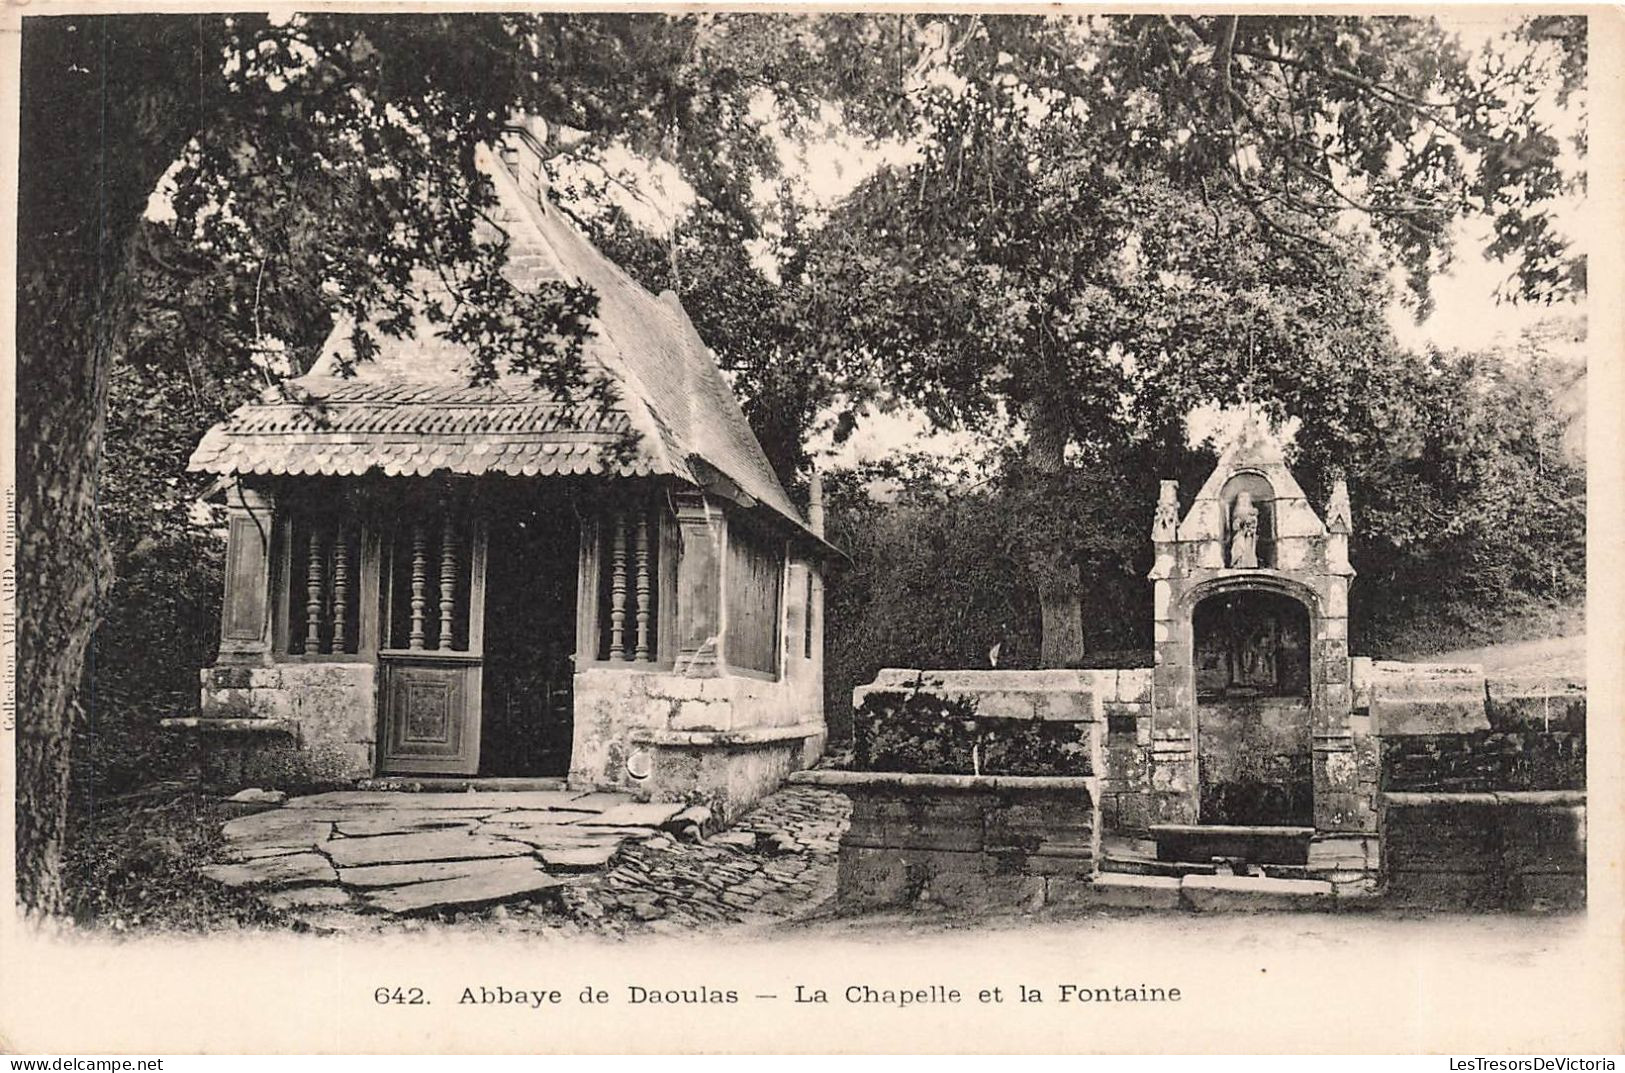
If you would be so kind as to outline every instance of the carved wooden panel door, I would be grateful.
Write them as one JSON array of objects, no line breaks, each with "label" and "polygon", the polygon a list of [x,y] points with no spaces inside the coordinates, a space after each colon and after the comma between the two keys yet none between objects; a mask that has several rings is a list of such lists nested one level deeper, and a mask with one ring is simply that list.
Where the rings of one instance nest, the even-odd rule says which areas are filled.
[{"label": "carved wooden panel door", "polygon": [[384,601],[381,633],[385,643],[380,651],[382,730],[379,746],[381,774],[475,774],[479,768],[483,658],[482,635],[487,530],[482,520],[452,506],[438,515],[409,520],[385,536]]}]

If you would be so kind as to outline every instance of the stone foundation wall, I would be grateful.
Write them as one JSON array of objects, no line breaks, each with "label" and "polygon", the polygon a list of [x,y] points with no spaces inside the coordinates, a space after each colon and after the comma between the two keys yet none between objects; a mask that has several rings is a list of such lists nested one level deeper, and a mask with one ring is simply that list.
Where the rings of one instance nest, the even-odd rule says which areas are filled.
[{"label": "stone foundation wall", "polygon": [[574,732],[570,785],[627,791],[645,800],[684,800],[706,804],[721,821],[737,815],[775,788],[788,773],[809,765],[822,753],[826,737],[820,683],[800,674],[774,681],[737,675],[700,678],[667,672],[593,668],[576,673],[574,684]]},{"label": "stone foundation wall", "polygon": [[1487,793],[1386,793],[1382,819],[1382,874],[1386,895],[1392,903],[1439,909],[1496,909],[1569,908],[1584,905],[1586,885],[1586,834],[1584,792],[1573,791]]},{"label": "stone foundation wall", "polygon": [[844,911],[928,903],[959,909],[1030,908],[1067,900],[1091,882],[1097,843],[1090,779],[811,771],[794,776],[792,781],[838,789],[852,800],[851,824],[841,840],[838,874],[838,902]]},{"label": "stone foundation wall", "polygon": [[205,734],[210,746],[204,750],[207,777],[220,780],[289,785],[351,781],[373,775],[377,742],[376,669],[370,662],[289,662],[263,666],[220,666],[202,671],[200,718],[169,721],[173,725]]}]

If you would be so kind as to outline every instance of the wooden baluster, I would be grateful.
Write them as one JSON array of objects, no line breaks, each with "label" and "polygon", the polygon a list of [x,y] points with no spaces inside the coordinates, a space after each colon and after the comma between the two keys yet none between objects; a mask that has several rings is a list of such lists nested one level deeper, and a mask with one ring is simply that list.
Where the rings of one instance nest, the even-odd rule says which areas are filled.
[{"label": "wooden baluster", "polygon": [[307,562],[307,589],[305,654],[318,654],[321,650],[321,629],[323,606],[322,549],[317,527],[313,524],[310,529]]},{"label": "wooden baluster", "polygon": [[627,522],[624,514],[617,512],[612,521],[610,647],[610,659],[628,659],[629,655],[626,643],[627,549]]},{"label": "wooden baluster", "polygon": [[650,536],[647,515],[640,515],[637,523],[635,545],[636,643],[635,657],[639,662],[652,660],[650,641],[651,580],[650,575]]},{"label": "wooden baluster", "polygon": [[427,564],[427,533],[422,521],[413,523],[412,536],[412,552],[409,649],[420,650],[425,649],[425,627]]},{"label": "wooden baluster", "polygon": [[441,537],[441,558],[438,597],[439,603],[439,634],[436,645],[439,650],[448,651],[453,648],[454,634],[455,590],[457,577],[456,536],[454,521],[449,509],[443,521]]},{"label": "wooden baluster", "polygon": [[349,552],[348,535],[344,526],[340,525],[337,530],[334,548],[333,583],[333,610],[332,614],[333,628],[331,652],[348,652],[347,631],[348,618],[347,607],[349,588]]}]

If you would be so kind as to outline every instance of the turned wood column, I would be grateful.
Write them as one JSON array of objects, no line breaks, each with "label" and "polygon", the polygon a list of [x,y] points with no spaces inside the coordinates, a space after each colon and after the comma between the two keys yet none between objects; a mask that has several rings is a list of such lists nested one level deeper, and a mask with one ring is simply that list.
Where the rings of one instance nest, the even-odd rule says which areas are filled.
[{"label": "turned wood column", "polygon": [[247,488],[239,483],[227,489],[227,545],[221,625],[220,664],[268,664],[271,659],[270,541],[275,519],[273,498],[267,493]]},{"label": "turned wood column", "polygon": [[722,650],[723,612],[723,558],[726,520],[719,506],[700,493],[690,493],[674,497],[681,550],[677,566],[676,592],[677,600],[676,614],[677,650],[675,671],[690,677],[714,677],[725,673],[725,654]]}]

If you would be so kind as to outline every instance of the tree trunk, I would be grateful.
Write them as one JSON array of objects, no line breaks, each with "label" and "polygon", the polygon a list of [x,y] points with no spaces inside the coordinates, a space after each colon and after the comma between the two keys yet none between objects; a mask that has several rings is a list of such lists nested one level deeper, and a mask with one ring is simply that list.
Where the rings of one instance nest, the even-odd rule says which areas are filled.
[{"label": "tree trunk", "polygon": [[[1041,616],[1040,666],[1047,668],[1078,666],[1084,656],[1082,583],[1072,547],[1048,546],[1036,552],[1029,564],[1038,588]],[[1065,467],[1065,450],[1068,439],[1064,419],[1057,408],[1040,402],[1028,407],[1029,459],[1036,473],[1057,479]],[[1054,497],[1045,496],[1046,504],[1056,501]]]},{"label": "tree trunk", "polygon": [[[156,181],[197,126],[175,86],[160,82],[195,67],[177,59],[200,46],[194,18],[57,17],[26,20],[22,37],[19,195],[16,431],[17,669],[16,857],[19,901],[27,911],[50,914],[63,909],[61,858],[67,822],[70,746],[87,652],[98,622],[100,593],[110,574],[110,560],[102,538],[96,498],[111,353],[127,322],[126,262],[130,238]],[[185,80],[194,100],[203,92],[195,70]]]}]

